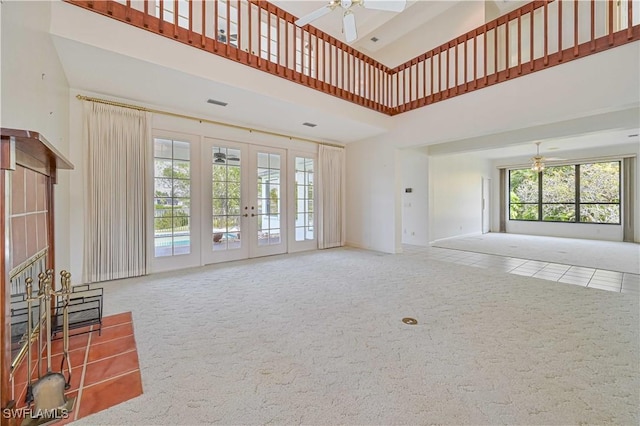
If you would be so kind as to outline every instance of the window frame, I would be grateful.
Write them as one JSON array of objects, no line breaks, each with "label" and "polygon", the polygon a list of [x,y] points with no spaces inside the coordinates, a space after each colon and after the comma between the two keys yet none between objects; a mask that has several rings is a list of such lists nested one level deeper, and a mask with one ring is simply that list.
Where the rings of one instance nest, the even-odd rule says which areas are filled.
[{"label": "window frame", "polygon": [[[572,203],[550,202],[543,202],[544,192],[544,171],[537,172],[538,186],[537,202],[526,202],[514,203],[511,201],[512,185],[512,172],[522,170],[527,170],[527,168],[517,168],[509,169],[507,174],[508,184],[508,202],[507,206],[508,212],[507,216],[509,221],[525,222],[534,222],[575,224],[608,225],[622,225],[622,193],[623,189],[622,184],[623,165],[620,159],[614,160],[596,160],[585,162],[570,164],[561,164],[549,166],[545,170],[554,167],[565,167],[570,166],[574,168],[574,182],[575,198]],[[618,163],[618,202],[583,202],[580,191],[581,181],[581,166],[602,163]],[[617,205],[619,210],[618,218],[618,222],[587,222],[581,220],[581,207],[584,205]],[[543,206],[555,204],[573,204],[574,214],[574,221],[552,220],[544,220]],[[512,210],[512,205],[537,205],[537,219],[525,219],[513,218],[511,214]]]}]

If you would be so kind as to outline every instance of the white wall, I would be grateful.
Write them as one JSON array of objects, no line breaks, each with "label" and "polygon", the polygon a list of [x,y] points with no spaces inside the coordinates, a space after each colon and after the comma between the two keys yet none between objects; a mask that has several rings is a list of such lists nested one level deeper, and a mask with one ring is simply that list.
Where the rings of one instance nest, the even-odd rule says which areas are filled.
[{"label": "white wall", "polygon": [[429,161],[429,186],[430,190],[429,205],[430,241],[436,241],[442,239],[465,235],[481,233],[482,229],[482,178],[491,176],[491,162],[471,154],[458,154],[447,156],[430,156]]},{"label": "white wall", "polygon": [[[427,246],[429,241],[429,159],[426,153],[420,150],[411,149],[399,150],[401,169],[401,182],[402,216],[402,243],[407,244]],[[411,188],[412,192],[408,193],[404,189]]]},{"label": "white wall", "polygon": [[[622,225],[614,225],[555,223],[515,221],[509,221],[507,212],[506,232],[512,233],[572,238],[578,238],[615,241],[623,241],[623,230]],[[633,143],[562,152],[561,157],[567,161],[561,161],[566,164],[603,159],[619,159],[631,155],[640,158],[640,144]],[[499,195],[499,168],[519,168],[528,167],[530,157],[514,157],[492,161],[493,193]],[[635,202],[635,215],[632,219],[634,223],[634,241],[640,242],[640,177],[638,171],[638,161],[636,161]],[[492,229],[499,229],[499,220],[500,200],[498,195],[492,198],[492,209],[494,213],[492,219]],[[508,181],[506,193],[508,198]]]},{"label": "white wall", "polygon": [[400,162],[397,151],[392,144],[382,139],[372,139],[347,145],[346,150],[347,166],[346,170],[347,180],[347,245],[389,253],[401,252],[400,228],[401,224],[400,194],[401,179],[399,175],[398,166]]},{"label": "white wall", "polygon": [[[0,2],[2,12],[1,31],[2,35],[1,48],[2,55],[1,68],[1,127],[32,130],[40,133],[65,156],[69,151],[69,136],[68,87],[67,80],[48,33],[51,2],[12,2]],[[69,239],[70,225],[68,220],[69,206],[69,180],[73,172],[61,170],[58,174],[58,183],[55,189],[55,225],[56,265],[57,269],[68,268],[70,257]]]}]

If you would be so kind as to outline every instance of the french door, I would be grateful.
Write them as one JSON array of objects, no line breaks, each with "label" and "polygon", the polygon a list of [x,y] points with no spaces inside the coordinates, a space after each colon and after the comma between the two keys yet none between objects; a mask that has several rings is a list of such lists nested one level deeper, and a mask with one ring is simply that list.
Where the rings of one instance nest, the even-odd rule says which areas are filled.
[{"label": "french door", "polygon": [[283,253],[287,252],[286,183],[286,151],[281,149],[249,145],[227,141],[205,138],[202,148],[202,161],[203,203],[202,228],[205,232],[202,241],[202,263],[214,263]]}]

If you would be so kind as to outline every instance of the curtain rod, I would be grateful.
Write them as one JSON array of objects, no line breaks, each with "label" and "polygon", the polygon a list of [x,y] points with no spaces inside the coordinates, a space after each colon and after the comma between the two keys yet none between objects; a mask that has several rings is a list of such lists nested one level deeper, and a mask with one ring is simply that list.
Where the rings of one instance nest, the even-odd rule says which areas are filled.
[{"label": "curtain rod", "polygon": [[79,94],[75,96],[79,100],[87,101],[115,106],[147,112],[203,122],[216,125],[252,132],[289,139],[290,140],[297,140],[319,144],[333,147],[344,148],[344,145],[332,144],[311,139],[262,130],[255,129],[248,127],[221,122],[203,118],[156,109],[102,99],[93,97],[85,96]]}]

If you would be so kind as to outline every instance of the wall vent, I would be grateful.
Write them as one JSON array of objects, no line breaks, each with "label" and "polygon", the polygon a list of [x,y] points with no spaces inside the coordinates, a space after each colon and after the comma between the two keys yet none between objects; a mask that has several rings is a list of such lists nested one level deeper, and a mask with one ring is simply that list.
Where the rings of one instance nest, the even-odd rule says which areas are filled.
[{"label": "wall vent", "polygon": [[308,122],[304,122],[303,125],[309,127],[315,127],[318,125],[313,123]]},{"label": "wall vent", "polygon": [[221,106],[226,106],[229,104],[226,102],[220,101],[213,99],[208,99],[207,102],[208,103]]}]

